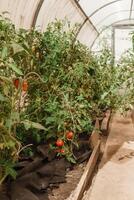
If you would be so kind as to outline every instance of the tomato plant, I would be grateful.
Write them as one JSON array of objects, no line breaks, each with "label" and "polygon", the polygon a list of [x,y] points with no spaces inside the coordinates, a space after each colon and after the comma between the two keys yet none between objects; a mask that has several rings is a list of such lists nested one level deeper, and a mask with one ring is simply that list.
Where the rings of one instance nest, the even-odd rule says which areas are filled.
[{"label": "tomato plant", "polygon": [[[51,139],[57,141],[53,148],[61,155],[66,157],[69,161],[75,163],[75,158],[72,150],[74,144],[77,144],[77,138],[80,133],[88,133],[92,131],[93,123],[96,117],[102,116],[105,109],[116,109],[125,105],[131,98],[131,103],[134,103],[133,88],[133,53],[131,53],[130,59],[126,60],[124,57],[123,63],[121,62],[118,67],[111,62],[112,58],[111,52],[108,48],[104,48],[101,52],[96,55],[90,52],[88,48],[75,39],[76,34],[79,27],[78,25],[71,27],[69,22],[65,20],[61,21],[55,21],[48,25],[47,30],[43,33],[33,29],[29,30],[20,29],[16,30],[14,26],[10,21],[0,18],[0,83],[0,165],[0,172],[3,171],[0,175],[1,183],[5,178],[9,174],[15,177],[14,164],[18,162],[20,153],[22,149],[24,150],[31,141],[35,144]],[[124,81],[126,88],[130,88],[123,96],[118,94],[124,87]],[[32,148],[26,151],[32,153]]]}]

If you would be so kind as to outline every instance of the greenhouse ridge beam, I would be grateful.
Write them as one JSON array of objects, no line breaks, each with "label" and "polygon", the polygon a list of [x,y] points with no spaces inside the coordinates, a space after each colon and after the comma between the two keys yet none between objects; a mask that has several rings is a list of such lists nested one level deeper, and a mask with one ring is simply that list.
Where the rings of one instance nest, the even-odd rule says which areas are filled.
[{"label": "greenhouse ridge beam", "polygon": [[41,8],[44,2],[44,0],[40,0],[34,15],[31,27],[34,27],[34,29],[36,24],[37,18],[38,16]]},{"label": "greenhouse ridge beam", "polygon": [[133,7],[133,0],[131,0],[131,4],[130,11],[129,19],[131,19],[132,15]]},{"label": "greenhouse ridge beam", "polygon": [[117,29],[134,29],[134,24],[118,24],[120,25],[116,25],[112,26],[115,27]]}]

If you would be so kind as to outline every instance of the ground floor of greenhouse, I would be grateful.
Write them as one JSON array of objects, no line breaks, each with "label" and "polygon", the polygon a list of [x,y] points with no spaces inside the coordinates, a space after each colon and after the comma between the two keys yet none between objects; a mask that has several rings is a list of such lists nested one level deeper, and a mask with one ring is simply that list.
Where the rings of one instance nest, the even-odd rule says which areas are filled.
[{"label": "ground floor of greenhouse", "polygon": [[98,171],[93,180],[90,188],[86,193],[83,199],[84,200],[133,200],[134,198],[134,124],[132,119],[132,115],[133,114],[129,113],[125,116],[124,116],[117,114],[114,115],[111,120],[110,127],[109,135],[107,139],[103,156],[101,162],[100,162]]}]

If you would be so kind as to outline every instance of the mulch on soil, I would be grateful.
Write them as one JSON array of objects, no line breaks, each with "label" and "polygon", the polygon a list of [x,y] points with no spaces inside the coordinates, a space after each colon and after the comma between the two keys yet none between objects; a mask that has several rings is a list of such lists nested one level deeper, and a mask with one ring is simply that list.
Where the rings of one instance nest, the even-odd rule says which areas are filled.
[{"label": "mulch on soil", "polygon": [[91,153],[91,148],[90,150],[89,144],[88,137],[81,137],[79,143],[79,150],[74,148],[74,153],[77,159],[77,165],[72,164],[67,161],[64,157],[57,157],[55,152],[50,151],[48,144],[42,144],[37,147],[37,153],[34,158],[26,159],[21,160],[16,166],[16,169],[18,173],[17,179],[15,181],[11,181],[7,180],[6,185],[7,183],[7,191],[0,193],[0,200],[55,200],[60,198],[60,200],[67,198],[71,192],[76,186],[84,170],[85,164],[82,163],[89,158]]}]

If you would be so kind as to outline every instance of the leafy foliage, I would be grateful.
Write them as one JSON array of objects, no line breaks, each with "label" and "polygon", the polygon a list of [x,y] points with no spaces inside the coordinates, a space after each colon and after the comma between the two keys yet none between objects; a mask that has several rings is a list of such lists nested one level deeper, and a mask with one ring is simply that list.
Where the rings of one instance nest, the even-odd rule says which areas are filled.
[{"label": "leafy foliage", "polygon": [[[58,150],[55,144],[56,138],[61,138],[64,142],[64,146],[58,155],[63,155],[70,161],[74,163],[75,159],[72,150],[72,146],[77,144],[77,140],[80,133],[85,132],[91,132],[94,119],[100,117],[106,109],[114,109],[119,108],[124,97],[118,93],[123,88],[123,83],[126,78],[123,68],[119,67],[113,66],[111,52],[106,48],[99,55],[93,55],[88,48],[75,39],[78,27],[77,25],[70,29],[70,24],[66,21],[56,21],[50,24],[45,32],[41,33],[33,29],[28,31],[23,29],[16,31],[11,22],[1,18],[0,21],[0,94],[0,174],[1,182],[10,174],[14,179],[16,174],[13,168],[19,157],[21,151],[25,149],[25,154],[32,154],[32,148],[26,145],[35,144],[48,140],[55,141],[50,145],[52,149]],[[70,129],[74,134],[73,140],[67,140],[66,133]],[[129,77],[129,69],[126,68],[128,75]],[[132,89],[130,93],[132,94]]]}]

